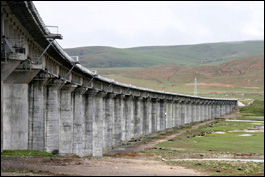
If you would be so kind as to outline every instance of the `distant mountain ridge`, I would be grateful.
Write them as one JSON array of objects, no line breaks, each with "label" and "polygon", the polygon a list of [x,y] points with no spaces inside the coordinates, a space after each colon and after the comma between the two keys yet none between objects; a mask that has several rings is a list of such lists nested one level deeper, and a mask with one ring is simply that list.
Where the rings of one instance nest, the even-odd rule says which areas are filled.
[{"label": "distant mountain ridge", "polygon": [[159,65],[175,65],[192,66],[214,64],[218,64],[226,62],[231,60],[257,55],[264,55],[264,40],[259,40],[257,41],[227,42],[190,45],[166,46],[159,46],[139,47],[122,49],[110,47],[102,47],[98,46],[92,47],[83,47],[68,49],[64,49],[68,54],[72,56],[79,56],[81,63],[85,66],[89,68],[101,68],[124,67],[147,67]]}]

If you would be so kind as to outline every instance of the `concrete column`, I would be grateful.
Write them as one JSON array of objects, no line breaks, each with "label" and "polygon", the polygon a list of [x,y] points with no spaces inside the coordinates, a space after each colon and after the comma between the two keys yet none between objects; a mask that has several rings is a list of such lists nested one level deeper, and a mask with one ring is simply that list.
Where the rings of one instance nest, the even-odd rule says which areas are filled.
[{"label": "concrete column", "polygon": [[133,113],[133,101],[132,103],[133,96],[129,95],[126,95],[125,97],[124,104],[124,108],[125,124],[125,141],[129,141],[133,136],[132,134],[134,127],[132,127]]},{"label": "concrete column", "polygon": [[187,102],[185,105],[185,113],[186,111],[185,116],[185,124],[191,123],[190,122],[190,114],[191,116],[190,112],[191,114],[190,110],[191,112],[190,106],[190,102]]},{"label": "concrete column", "polygon": [[212,119],[216,118],[216,114],[215,116],[216,112],[216,106],[214,102],[212,105],[212,110],[211,115],[212,115],[211,119]]},{"label": "concrete column", "polygon": [[157,99],[157,119],[156,120],[157,126],[156,130],[159,131],[160,131],[160,127],[161,129],[160,124],[160,115],[161,117],[160,108],[160,101],[161,100]]},{"label": "concrete column", "polygon": [[44,78],[43,79],[39,78],[39,80],[35,80],[30,83],[29,86],[29,133],[28,131],[29,136],[28,149],[33,150],[45,151],[45,114],[46,106],[45,101],[46,103],[46,97],[44,96],[46,92],[46,87],[44,86],[48,79]]},{"label": "concrete column", "polygon": [[195,105],[194,101],[192,104],[191,102],[191,123],[195,122],[196,118],[195,120],[195,113],[196,109],[194,103]]},{"label": "concrete column", "polygon": [[216,110],[217,116],[218,117],[220,117],[221,116],[220,111],[220,103],[218,103],[217,106]]},{"label": "concrete column", "polygon": [[179,127],[180,125],[181,120],[180,122],[181,118],[180,120],[180,110],[178,101],[174,101],[173,103],[174,107],[173,105],[174,113],[174,117],[173,121],[174,119],[173,126],[175,127]]},{"label": "concrete column", "polygon": [[59,150],[59,132],[60,128],[59,124],[60,116],[60,94],[59,90],[64,84],[65,83],[60,80],[52,80],[47,87],[46,116],[46,125],[45,130],[46,128],[45,147],[45,151],[55,154],[60,153]]},{"label": "concrete column", "polygon": [[167,112],[166,117],[166,128],[172,128],[173,127],[172,120],[172,100],[167,100],[167,102],[166,107],[167,105],[166,112]]},{"label": "concrete column", "polygon": [[59,150],[60,154],[67,154],[72,153],[73,145],[73,104],[72,93],[76,87],[76,85],[66,84],[68,85],[64,85],[61,89],[60,104],[60,120],[59,122],[60,126],[59,145]]},{"label": "concrete column", "polygon": [[210,120],[212,115],[211,116],[211,112],[212,106],[210,102],[208,105],[208,120]]},{"label": "concrete column", "polygon": [[124,112],[124,103],[123,101],[124,97],[125,96],[120,94],[115,97],[115,108],[114,125],[114,140],[113,144],[116,145],[118,145],[122,143],[122,142],[125,138],[123,140],[123,137],[125,129]]},{"label": "concrete column", "polygon": [[207,101],[204,106],[205,108],[205,116],[204,120],[208,120],[209,115],[209,111],[207,110],[209,110],[208,103]]},{"label": "concrete column", "polygon": [[221,112],[221,116],[224,116],[225,114],[224,108],[224,106],[225,108],[224,103],[222,103],[220,108]]},{"label": "concrete column", "polygon": [[104,107],[104,101],[103,97],[107,94],[104,92],[98,92],[96,95],[95,100],[95,104],[96,104],[94,108],[95,112],[95,115],[93,121],[93,154],[92,152],[93,157],[102,157],[103,155],[103,116],[105,116]]},{"label": "concrete column", "polygon": [[230,113],[229,110],[229,106],[230,106],[228,102],[226,105],[226,114]]},{"label": "concrete column", "polygon": [[150,102],[150,98],[144,98],[143,101],[143,133],[144,135],[148,135],[151,131],[150,130],[151,126],[150,121],[151,120],[149,108],[150,107],[149,102]]},{"label": "concrete column", "polygon": [[6,84],[4,83],[2,88],[4,93],[2,93],[3,95],[3,126],[4,124],[3,131],[3,149],[16,150],[24,150],[28,149],[28,84]]},{"label": "concrete column", "polygon": [[202,117],[201,115],[201,121],[204,121],[205,119],[205,103],[203,101],[201,104],[201,113]]},{"label": "concrete column", "polygon": [[200,107],[198,102],[196,102],[195,108],[196,106],[196,110],[195,114],[197,115],[195,115],[196,119],[196,122],[199,122],[200,120]]},{"label": "concrete column", "polygon": [[97,92],[98,91],[93,90],[89,90],[85,93],[84,98],[85,96],[85,117],[83,133],[83,156],[89,156],[93,155],[93,120],[95,120],[95,105],[96,107],[95,99]]},{"label": "concrete column", "polygon": [[200,121],[203,121],[204,114],[202,113],[204,113],[203,108],[203,103],[201,102],[199,103],[200,115]]},{"label": "concrete column", "polygon": [[175,102],[173,99],[172,104],[172,127],[176,127],[175,126],[176,119],[175,121],[176,118],[175,115],[175,109],[176,111],[175,106]]},{"label": "concrete column", "polygon": [[134,97],[134,136],[135,138],[139,138],[142,134],[143,130],[143,122],[142,118],[143,112],[143,104],[142,102],[143,98],[141,97]]},{"label": "concrete column", "polygon": [[160,112],[159,110],[160,114],[160,130],[163,130],[161,131],[165,130],[166,127],[165,122],[165,101],[164,100],[160,100],[160,106],[159,108]]},{"label": "concrete column", "polygon": [[181,102],[180,106],[180,110],[181,114],[180,112],[181,118],[181,126],[184,126],[185,125],[186,111],[186,106],[184,102]]},{"label": "concrete column", "polygon": [[105,98],[105,113],[104,128],[103,137],[104,140],[103,145],[103,149],[109,149],[115,144],[113,144],[114,126],[114,98],[116,95],[112,93],[109,93]]},{"label": "concrete column", "polygon": [[153,133],[157,131],[157,120],[158,116],[157,111],[157,99],[155,98],[151,100],[151,132]]},{"label": "concrete column", "polygon": [[87,90],[88,89],[83,87],[79,87],[75,89],[73,95],[73,106],[74,104],[73,111],[73,153],[81,157],[83,156],[83,137],[85,118],[85,102],[84,95]]},{"label": "concrete column", "polygon": [[2,79],[1,82],[1,153],[3,150],[3,142],[4,144],[3,139],[3,89],[4,85]]}]

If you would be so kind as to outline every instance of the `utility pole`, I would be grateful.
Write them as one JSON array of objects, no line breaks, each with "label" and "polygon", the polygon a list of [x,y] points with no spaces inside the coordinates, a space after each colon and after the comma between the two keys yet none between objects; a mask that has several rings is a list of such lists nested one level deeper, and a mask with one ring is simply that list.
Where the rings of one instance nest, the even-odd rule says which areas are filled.
[{"label": "utility pole", "polygon": [[197,83],[197,78],[195,76],[194,87],[194,96],[198,96]]}]

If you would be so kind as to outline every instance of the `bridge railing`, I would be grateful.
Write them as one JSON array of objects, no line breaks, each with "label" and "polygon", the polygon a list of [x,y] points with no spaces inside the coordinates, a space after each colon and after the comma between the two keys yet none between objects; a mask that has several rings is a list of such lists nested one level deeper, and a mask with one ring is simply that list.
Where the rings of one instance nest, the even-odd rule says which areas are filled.
[{"label": "bridge railing", "polygon": [[10,39],[4,36],[1,39],[1,62],[7,62],[8,55],[11,53],[16,54],[25,54],[25,43],[24,39]]}]

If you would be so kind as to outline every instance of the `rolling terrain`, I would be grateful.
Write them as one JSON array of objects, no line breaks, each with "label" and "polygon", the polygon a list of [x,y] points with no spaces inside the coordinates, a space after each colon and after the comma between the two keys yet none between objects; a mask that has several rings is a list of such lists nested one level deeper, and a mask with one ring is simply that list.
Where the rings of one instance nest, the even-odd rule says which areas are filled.
[{"label": "rolling terrain", "polygon": [[218,64],[226,62],[231,60],[257,55],[264,55],[264,40],[258,41],[230,42],[229,42],[189,45],[167,46],[157,46],[145,47],[127,48],[123,49],[110,47],[83,47],[68,49],[64,50],[71,56],[79,56],[81,63],[85,66],[89,68],[102,68],[125,67],[147,67],[159,65],[175,65],[192,66],[214,64]]},{"label": "rolling terrain", "polygon": [[166,66],[156,66],[145,68],[127,68],[105,69],[99,69],[98,72],[108,78],[113,78],[118,81],[133,84],[133,85],[145,87],[153,89],[169,91],[189,94],[193,94],[194,82],[195,76],[198,80],[198,89],[205,94],[215,94],[228,92],[235,93],[264,93],[264,55],[257,55],[255,56],[247,57],[240,59],[229,61],[221,64],[215,65],[189,66],[170,65]]}]

